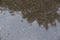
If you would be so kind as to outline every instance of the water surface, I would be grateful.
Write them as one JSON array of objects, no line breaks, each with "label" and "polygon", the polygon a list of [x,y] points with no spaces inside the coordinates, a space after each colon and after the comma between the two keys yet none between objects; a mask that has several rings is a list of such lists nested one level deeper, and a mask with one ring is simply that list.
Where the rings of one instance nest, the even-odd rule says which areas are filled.
[{"label": "water surface", "polygon": [[59,2],[55,1],[43,1],[41,0],[41,2],[38,0],[39,1],[33,0],[35,1],[30,0],[32,1],[24,0],[26,1],[22,0],[24,1],[20,0],[16,1],[16,0],[15,1],[9,0],[11,1],[4,0],[6,1],[2,0],[0,3],[1,4],[0,7],[1,5],[0,10],[0,40],[60,40],[60,7],[59,9],[57,3]]}]

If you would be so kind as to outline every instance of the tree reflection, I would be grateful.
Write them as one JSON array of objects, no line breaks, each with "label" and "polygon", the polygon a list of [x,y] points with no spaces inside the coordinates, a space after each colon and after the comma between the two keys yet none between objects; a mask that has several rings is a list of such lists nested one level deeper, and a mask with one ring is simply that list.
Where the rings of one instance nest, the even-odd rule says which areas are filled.
[{"label": "tree reflection", "polygon": [[[45,28],[48,29],[48,23],[50,23],[52,25],[56,26],[56,22],[55,19],[57,19],[60,23],[60,15],[58,14],[57,14],[56,10],[57,12],[58,4],[58,0],[2,0],[2,6],[8,7],[10,10],[17,11],[22,11],[23,17],[23,18],[27,18],[28,22],[31,23],[35,20],[40,24],[38,25],[44,25]],[[14,15],[14,14],[13,13],[13,15]]]}]

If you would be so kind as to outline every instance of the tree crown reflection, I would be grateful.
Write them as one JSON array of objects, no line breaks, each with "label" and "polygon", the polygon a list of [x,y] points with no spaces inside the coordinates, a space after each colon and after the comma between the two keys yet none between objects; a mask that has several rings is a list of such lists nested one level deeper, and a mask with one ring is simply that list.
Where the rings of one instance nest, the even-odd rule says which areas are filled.
[{"label": "tree crown reflection", "polygon": [[55,11],[57,11],[59,0],[1,0],[1,3],[0,1],[1,6],[8,7],[10,10],[15,11],[22,11],[23,17],[23,18],[27,18],[28,22],[31,23],[35,20],[37,21],[39,25],[44,25],[45,28],[48,29],[48,24],[50,23],[52,25],[56,26],[56,21],[55,20],[57,19],[59,23],[60,21],[60,15],[56,13],[58,12]]}]

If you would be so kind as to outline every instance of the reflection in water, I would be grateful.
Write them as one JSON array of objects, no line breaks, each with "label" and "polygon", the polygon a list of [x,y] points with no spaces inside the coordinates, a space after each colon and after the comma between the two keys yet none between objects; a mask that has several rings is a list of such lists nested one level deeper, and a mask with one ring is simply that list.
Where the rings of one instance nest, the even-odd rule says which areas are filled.
[{"label": "reflection in water", "polygon": [[[50,23],[52,25],[56,26],[56,21],[55,20],[57,19],[59,23],[60,21],[60,15],[58,14],[57,14],[56,10],[57,12],[58,4],[58,0],[1,0],[2,4],[0,2],[1,6],[8,7],[12,12],[15,11],[22,11],[23,17],[24,18],[26,18],[27,19],[29,23],[31,23],[36,20],[39,24],[40,25],[44,25],[45,28],[48,29],[48,24]],[[14,13],[11,13],[11,15],[14,15]]]},{"label": "reflection in water", "polygon": [[29,13],[28,15],[28,13],[24,15],[24,18],[28,18],[27,19],[31,24],[34,20],[38,20],[36,21],[40,24],[39,25],[43,24],[46,29],[48,29],[48,23],[50,23],[52,25],[56,26],[56,20],[55,19],[59,20],[57,21],[60,22],[60,15],[54,12],[52,13],[48,13],[50,14],[45,13],[47,14],[43,13],[45,14],[41,13],[36,13],[38,14],[31,13],[33,14]]}]

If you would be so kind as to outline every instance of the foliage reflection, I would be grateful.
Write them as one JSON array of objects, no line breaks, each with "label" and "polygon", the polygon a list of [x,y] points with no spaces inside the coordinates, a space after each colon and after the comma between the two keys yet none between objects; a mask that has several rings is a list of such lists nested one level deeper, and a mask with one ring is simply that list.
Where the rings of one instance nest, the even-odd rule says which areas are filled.
[{"label": "foliage reflection", "polygon": [[60,1],[56,0],[1,0],[0,4],[2,5],[0,6],[8,7],[10,10],[15,11],[22,11],[23,17],[24,18],[26,18],[27,19],[29,23],[31,23],[36,20],[37,21],[39,25],[44,25],[45,28],[48,29],[48,24],[50,23],[52,25],[56,26],[56,21],[55,20],[57,19],[59,23],[60,21],[60,15],[58,14],[57,14],[56,10],[57,12],[58,5],[59,3],[58,2]]}]

